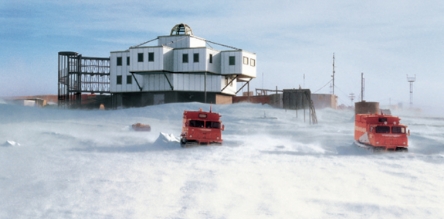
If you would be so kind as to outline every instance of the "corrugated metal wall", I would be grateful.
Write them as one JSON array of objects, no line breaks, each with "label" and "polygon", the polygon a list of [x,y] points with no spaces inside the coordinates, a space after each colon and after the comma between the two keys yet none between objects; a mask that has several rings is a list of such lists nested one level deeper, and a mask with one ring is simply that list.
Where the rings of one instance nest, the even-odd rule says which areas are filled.
[{"label": "corrugated metal wall", "polygon": [[283,92],[283,98],[282,96],[283,102],[283,108],[286,109],[308,109],[310,105],[311,95],[311,93],[309,89],[284,89]]},{"label": "corrugated metal wall", "polygon": [[[111,52],[111,92],[117,92],[121,93],[132,92],[140,92],[140,86],[143,92],[170,91],[172,90],[179,91],[214,92],[234,95],[237,90],[237,82],[246,78],[240,78],[233,80],[231,85],[225,86],[238,75],[243,76],[247,78],[256,76],[256,55],[242,50],[222,51],[223,52],[206,47],[205,40],[187,36],[162,36],[158,38],[158,46],[145,46],[137,47],[124,51]],[[235,65],[229,65],[229,56],[235,56]],[[154,61],[148,61],[149,53],[154,53]],[[122,65],[117,66],[117,57],[122,57]],[[188,54],[188,62],[184,63],[183,58],[183,54]],[[117,76],[121,76],[121,84],[116,85]],[[143,53],[143,61],[138,60],[139,53]],[[131,84],[126,83],[128,76],[131,76]],[[130,66],[127,65],[127,57],[130,57]],[[194,60],[196,53],[199,59]],[[210,55],[213,57],[210,64]],[[251,60],[254,60],[254,65],[251,64]],[[130,72],[134,73],[135,79],[131,73]],[[243,61],[245,56],[247,61]]]},{"label": "corrugated metal wall", "polygon": [[[129,72],[129,67],[127,64],[127,57],[131,57],[129,51],[122,51],[120,52],[112,52],[110,58],[110,91],[113,92],[126,92],[139,91],[139,89],[133,77],[131,80],[131,84],[127,84],[127,76],[132,76]],[[119,85],[117,85],[117,75],[122,76],[122,83]],[[121,66],[117,66],[117,57],[121,57],[122,59],[122,64]],[[140,75],[135,75],[136,79],[140,82],[142,82],[144,78]]]},{"label": "corrugated metal wall", "polygon": [[[176,90],[193,91],[204,91],[205,89],[205,75],[206,74],[203,73],[199,74],[174,74],[174,89]],[[206,78],[206,91],[211,92],[220,92],[221,88],[220,86],[221,76],[219,75],[212,75],[207,73]]]},{"label": "corrugated metal wall", "polygon": [[[157,71],[163,71],[164,69],[164,56],[163,47],[140,47],[138,48],[131,48],[130,51],[130,58],[131,63],[129,71],[132,72],[136,72]],[[152,61],[148,61],[148,54],[153,52],[154,56],[154,60]],[[138,56],[139,52],[143,54],[143,61],[139,61]]]},{"label": "corrugated metal wall", "polygon": [[158,41],[158,46],[167,46],[173,48],[187,48],[204,47],[206,46],[206,42],[204,40],[189,36],[183,35],[179,36],[159,36]]}]

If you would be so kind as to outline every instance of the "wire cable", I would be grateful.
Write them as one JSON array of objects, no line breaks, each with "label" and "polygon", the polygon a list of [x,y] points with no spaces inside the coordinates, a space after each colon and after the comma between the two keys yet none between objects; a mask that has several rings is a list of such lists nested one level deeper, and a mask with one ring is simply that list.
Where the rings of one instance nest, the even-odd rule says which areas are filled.
[{"label": "wire cable", "polygon": [[319,89],[312,93],[315,93],[322,89],[329,84],[332,80],[329,80],[326,84]]},{"label": "wire cable", "polygon": [[147,41],[132,47],[129,48],[134,48],[139,47],[145,44],[153,41],[158,39],[158,37],[154,38],[156,39],[149,40]]}]

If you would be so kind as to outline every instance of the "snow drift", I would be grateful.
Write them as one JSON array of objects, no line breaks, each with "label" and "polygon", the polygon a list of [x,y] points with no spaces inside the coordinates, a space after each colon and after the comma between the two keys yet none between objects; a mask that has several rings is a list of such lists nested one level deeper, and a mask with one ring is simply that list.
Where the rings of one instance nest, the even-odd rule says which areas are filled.
[{"label": "snow drift", "polygon": [[[444,171],[444,119],[410,115],[403,117],[401,111],[391,113],[401,116],[403,123],[409,125],[411,132],[409,152],[373,154],[353,146],[353,112],[327,109],[317,111],[319,125],[310,125],[303,120],[302,112],[288,111],[255,104],[212,105],[214,111],[220,113],[225,126],[223,146],[209,146],[181,148],[177,138],[180,134],[183,110],[209,109],[209,105],[197,103],[179,103],[118,110],[67,110],[24,107],[0,103],[0,142],[10,141],[19,142],[21,146],[0,147],[0,218],[266,218],[439,218],[444,217],[442,202]],[[135,132],[125,128],[137,122],[151,124],[152,132]],[[257,119],[265,114],[276,119]]]}]

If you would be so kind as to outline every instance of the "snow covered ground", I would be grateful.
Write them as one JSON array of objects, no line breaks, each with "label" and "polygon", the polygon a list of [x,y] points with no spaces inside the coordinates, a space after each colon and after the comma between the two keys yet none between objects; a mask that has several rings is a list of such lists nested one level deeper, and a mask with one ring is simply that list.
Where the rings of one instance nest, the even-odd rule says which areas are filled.
[{"label": "snow covered ground", "polygon": [[[224,144],[220,146],[181,148],[178,143],[168,143],[159,138],[159,132],[180,135],[183,110],[209,110],[209,105],[198,103],[182,103],[116,110],[66,110],[54,108],[37,108],[12,105],[0,100],[0,218],[444,218],[444,118],[433,118],[414,116],[404,112],[395,112],[411,130],[409,153],[381,153],[375,154],[353,146],[353,111],[317,110],[319,124],[311,125],[303,121],[302,112],[288,111],[258,104],[213,105],[213,111],[220,112],[225,128],[223,134]],[[137,122],[151,124],[151,132],[136,132],[129,129],[130,125]],[[258,119],[265,114],[278,119]]]}]

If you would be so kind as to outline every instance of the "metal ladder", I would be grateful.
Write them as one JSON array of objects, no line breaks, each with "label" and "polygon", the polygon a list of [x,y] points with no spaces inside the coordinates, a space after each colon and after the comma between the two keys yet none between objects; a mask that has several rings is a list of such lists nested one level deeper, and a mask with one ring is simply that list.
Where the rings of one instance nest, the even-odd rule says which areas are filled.
[{"label": "metal ladder", "polygon": [[309,94],[307,93],[305,93],[305,95],[309,103],[309,114],[311,119],[310,122],[312,124],[316,124],[318,123],[315,109],[313,102]]}]

